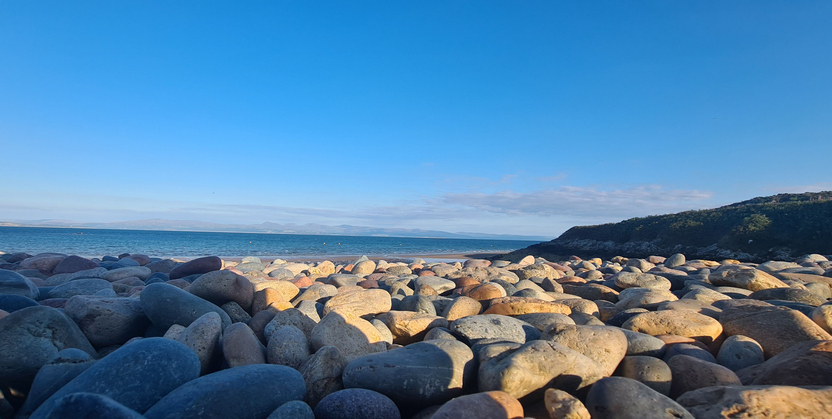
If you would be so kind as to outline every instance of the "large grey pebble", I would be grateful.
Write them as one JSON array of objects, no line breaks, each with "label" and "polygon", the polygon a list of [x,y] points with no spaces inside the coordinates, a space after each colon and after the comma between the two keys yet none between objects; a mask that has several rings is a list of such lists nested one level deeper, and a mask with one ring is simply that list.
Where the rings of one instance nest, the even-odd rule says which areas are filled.
[{"label": "large grey pebble", "polygon": [[246,418],[264,418],[284,403],[294,400],[302,400],[305,393],[304,380],[299,372],[289,367],[265,364],[242,366],[219,371],[190,381],[170,393],[144,413],[147,419],[183,419],[212,418],[223,419]]},{"label": "large grey pebble", "polygon": [[60,310],[44,306],[35,306],[22,309],[8,315],[0,320],[0,384],[23,389],[27,389],[40,368],[56,356],[60,350],[67,348],[78,348],[94,357],[97,353],[82,332],[74,322]]},{"label": "large grey pebble", "polygon": [[73,393],[86,392],[107,396],[129,408],[141,413],[145,411],[175,389],[199,376],[200,370],[199,358],[183,344],[164,338],[145,338],[123,346],[97,362],[63,387],[41,405],[33,414],[32,418],[43,418],[62,397]]},{"label": "large grey pebble", "polygon": [[585,404],[593,419],[642,419],[646,418],[657,419],[695,419],[692,415],[680,405],[668,397],[663,395],[640,382],[632,379],[621,377],[609,377],[597,381],[590,390],[587,396]]}]

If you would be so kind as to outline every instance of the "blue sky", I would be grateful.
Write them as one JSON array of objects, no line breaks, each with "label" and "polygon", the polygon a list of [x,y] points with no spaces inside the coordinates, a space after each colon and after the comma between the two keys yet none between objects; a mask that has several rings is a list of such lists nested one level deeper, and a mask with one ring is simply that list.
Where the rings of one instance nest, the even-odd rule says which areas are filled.
[{"label": "blue sky", "polygon": [[67,219],[78,221],[115,221],[157,218],[239,223],[280,222],[340,224],[555,236],[573,225],[611,222],[631,217],[710,207],[777,192],[832,190],[832,35],[832,3],[763,1],[521,2],[456,1],[448,2],[318,2],[296,1],[199,2],[125,2],[2,1],[0,9],[0,220]]}]

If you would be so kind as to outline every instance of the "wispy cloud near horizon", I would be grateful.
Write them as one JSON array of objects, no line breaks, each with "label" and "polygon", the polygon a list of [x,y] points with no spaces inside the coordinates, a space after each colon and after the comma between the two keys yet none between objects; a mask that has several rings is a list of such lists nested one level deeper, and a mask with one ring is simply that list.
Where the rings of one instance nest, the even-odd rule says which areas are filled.
[{"label": "wispy cloud near horizon", "polygon": [[567,186],[524,193],[508,190],[490,194],[482,193],[455,193],[447,194],[440,198],[443,203],[468,207],[499,214],[520,215],[594,217],[609,217],[658,214],[662,212],[688,210],[693,206],[705,204],[713,195],[711,191],[688,190],[666,190],[658,185],[644,185],[625,189],[604,190],[599,188]]},{"label": "wispy cloud near horizon", "polygon": [[531,234],[556,235],[573,225],[616,221],[636,216],[644,216],[706,207],[713,194],[709,191],[666,189],[658,185],[642,185],[628,188],[611,188],[566,186],[529,192],[506,190],[493,193],[449,193],[436,196],[428,196],[395,205],[366,205],[347,207],[320,207],[265,205],[246,203],[221,204],[213,203],[193,204],[153,202],[152,207],[128,209],[93,206],[83,208],[78,206],[46,209],[31,205],[0,204],[0,216],[10,219],[22,219],[21,214],[31,214],[39,218],[58,218],[79,221],[131,221],[144,218],[177,219],[224,223],[257,222],[341,224],[362,225],[378,227],[399,227],[510,234]]}]

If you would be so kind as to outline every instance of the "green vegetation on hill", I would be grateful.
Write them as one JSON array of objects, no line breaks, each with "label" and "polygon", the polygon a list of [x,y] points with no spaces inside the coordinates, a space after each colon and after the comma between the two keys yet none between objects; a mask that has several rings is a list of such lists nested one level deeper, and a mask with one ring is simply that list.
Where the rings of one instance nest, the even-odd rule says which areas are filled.
[{"label": "green vegetation on hill", "polygon": [[777,254],[797,254],[813,253],[832,254],[832,191],[819,193],[785,194],[757,198],[713,209],[689,211],[673,214],[642,217],[609,224],[573,227],[551,242],[541,244],[537,250],[568,252],[575,242],[589,240],[621,244],[640,242],[648,242],[661,249],[683,248],[690,252],[695,248],[704,248],[715,245],[720,249],[753,255],[755,259],[771,257]]}]

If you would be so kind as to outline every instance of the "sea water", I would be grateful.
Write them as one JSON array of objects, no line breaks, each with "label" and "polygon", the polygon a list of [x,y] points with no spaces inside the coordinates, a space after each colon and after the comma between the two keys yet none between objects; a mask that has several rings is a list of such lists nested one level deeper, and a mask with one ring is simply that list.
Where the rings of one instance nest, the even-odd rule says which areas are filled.
[{"label": "sea water", "polygon": [[138,253],[156,257],[196,257],[210,255],[225,257],[257,256],[262,257],[333,257],[343,255],[422,255],[483,253],[513,251],[539,242],[519,240],[438,238],[420,238],[357,236],[201,232],[62,228],[20,227],[0,227],[0,251],[8,253],[21,252],[32,254],[54,252],[90,257],[128,253]]}]

